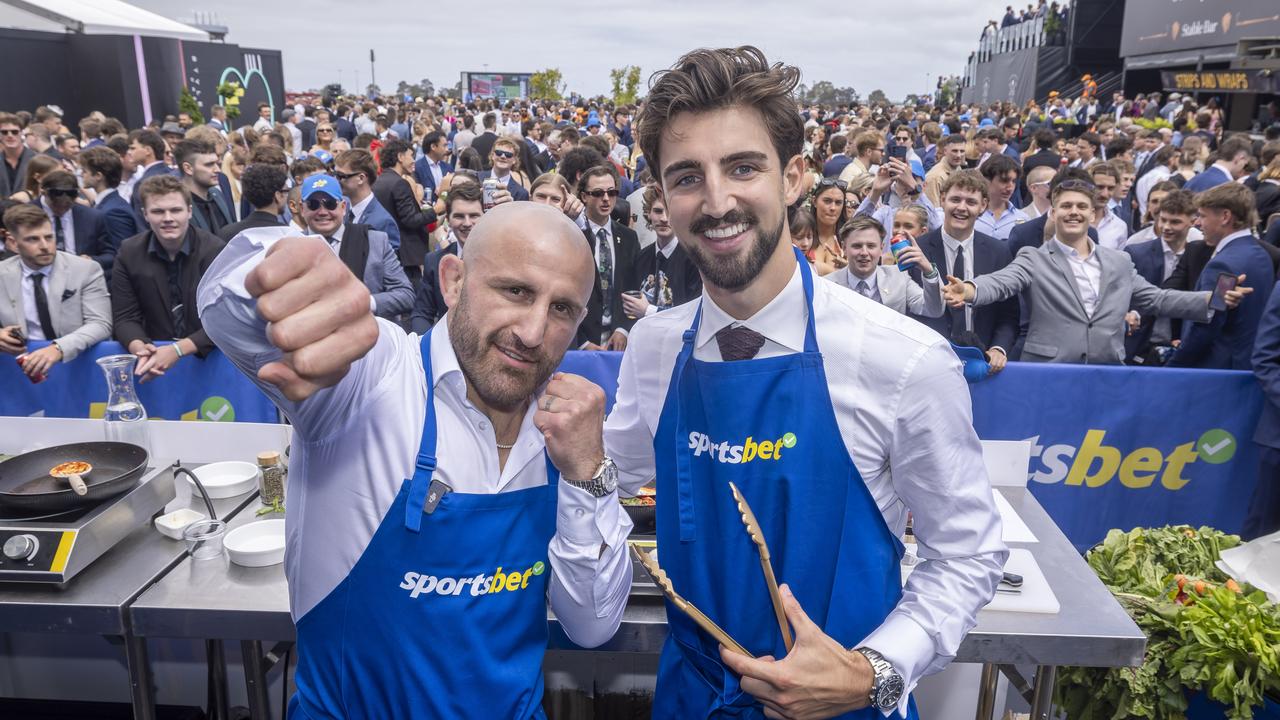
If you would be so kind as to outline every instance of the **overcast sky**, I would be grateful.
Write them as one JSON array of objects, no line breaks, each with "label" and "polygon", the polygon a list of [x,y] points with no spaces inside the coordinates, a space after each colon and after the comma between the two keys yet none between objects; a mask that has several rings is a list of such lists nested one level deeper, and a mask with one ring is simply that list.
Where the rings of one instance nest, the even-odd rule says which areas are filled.
[{"label": "overcast sky", "polygon": [[1003,0],[860,0],[834,3],[764,2],[753,0],[648,0],[644,2],[563,2],[559,1],[426,3],[401,0],[312,0],[294,3],[275,0],[223,0],[213,3],[185,0],[131,0],[139,6],[184,22],[211,7],[230,32],[226,40],[247,47],[274,48],[283,51],[286,88],[293,90],[313,89],[340,79],[350,91],[358,71],[361,87],[369,82],[368,50],[377,50],[376,78],[384,91],[394,88],[399,79],[415,83],[426,76],[438,87],[457,84],[461,70],[523,73],[558,66],[569,88],[591,96],[610,92],[609,68],[639,64],[645,79],[693,47],[756,44],[771,58],[801,67],[806,85],[822,80],[856,88],[864,97],[878,87],[894,99],[931,90],[939,75],[959,74],[986,21],[1002,16]]}]

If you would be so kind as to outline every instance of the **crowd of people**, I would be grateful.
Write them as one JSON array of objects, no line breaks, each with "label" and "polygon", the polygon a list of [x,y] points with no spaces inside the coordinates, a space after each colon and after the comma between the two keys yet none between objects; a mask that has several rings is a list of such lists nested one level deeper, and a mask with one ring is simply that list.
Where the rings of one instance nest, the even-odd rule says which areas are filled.
[{"label": "crowd of people", "polygon": [[[355,99],[275,111],[263,103],[256,121],[232,129],[220,107],[200,125],[184,112],[129,131],[116,119],[93,112],[70,130],[56,107],[0,115],[6,253],[0,272],[14,302],[0,307],[0,350],[21,357],[28,376],[39,377],[98,341],[112,336],[140,358],[138,373],[150,380],[190,355],[201,357],[213,349],[194,307],[200,276],[229,239],[246,228],[284,224],[323,237],[373,294],[374,312],[421,334],[447,310],[437,280],[442,257],[459,254],[478,218],[497,205],[520,201],[553,205],[577,223],[596,258],[597,282],[574,348],[623,350],[634,321],[700,296],[699,274],[670,226],[662,193],[634,137],[634,107],[600,102],[457,100],[438,97],[405,102]],[[1117,95],[1108,104],[1089,96],[1071,101],[943,107],[879,104],[795,108],[804,121],[802,196],[789,210],[790,235],[818,274],[914,317],[963,347],[977,347],[994,373],[1011,360],[1255,370],[1264,379],[1280,374],[1280,300],[1271,301],[1280,257],[1280,123],[1266,127],[1261,137],[1226,132],[1222,111],[1212,100],[1202,106],[1179,94]],[[1083,102],[1082,127],[1070,128],[1054,118]],[[1166,119],[1168,127],[1146,128],[1142,119]],[[54,341],[28,354],[28,340]]]}]

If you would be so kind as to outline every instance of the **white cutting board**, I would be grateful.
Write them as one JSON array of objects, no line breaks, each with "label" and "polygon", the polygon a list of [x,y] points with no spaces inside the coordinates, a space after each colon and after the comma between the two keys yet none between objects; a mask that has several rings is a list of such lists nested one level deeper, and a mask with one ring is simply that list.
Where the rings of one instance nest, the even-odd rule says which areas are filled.
[{"label": "white cutting board", "polygon": [[[984,609],[992,611],[1056,614],[1060,611],[1060,605],[1038,564],[1029,550],[1018,548],[1010,549],[1010,554],[1005,566],[1005,571],[1023,576],[1022,592],[1018,594],[997,593],[993,599]],[[901,568],[902,578],[904,584],[914,567],[903,564]]]},{"label": "white cutting board", "polygon": [[1038,564],[1028,549],[1012,548],[1004,571],[1022,575],[1024,580],[1021,593],[1016,595],[997,593],[985,609],[991,611],[1055,614],[1060,613],[1060,603],[1054,594]]}]

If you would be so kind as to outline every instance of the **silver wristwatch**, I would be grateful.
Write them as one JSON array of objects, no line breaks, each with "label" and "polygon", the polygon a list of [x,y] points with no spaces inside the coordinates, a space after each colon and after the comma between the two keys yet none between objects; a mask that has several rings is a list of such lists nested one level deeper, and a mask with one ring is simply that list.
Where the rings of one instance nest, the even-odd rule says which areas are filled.
[{"label": "silver wristwatch", "polygon": [[618,470],[616,465],[612,459],[606,456],[602,461],[591,478],[585,481],[577,481],[563,478],[565,482],[586,491],[596,498],[603,497],[615,491],[617,484]]},{"label": "silver wristwatch", "polygon": [[883,656],[875,650],[865,647],[859,647],[854,650],[860,653],[871,663],[874,674],[873,684],[869,696],[870,704],[883,712],[890,711],[897,707],[905,688],[904,679]]}]

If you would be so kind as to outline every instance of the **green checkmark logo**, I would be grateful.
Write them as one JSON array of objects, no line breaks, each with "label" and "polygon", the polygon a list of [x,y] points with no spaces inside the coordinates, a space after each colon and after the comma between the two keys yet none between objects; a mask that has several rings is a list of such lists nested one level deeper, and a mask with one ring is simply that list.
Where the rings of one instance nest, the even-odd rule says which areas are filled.
[{"label": "green checkmark logo", "polygon": [[543,574],[545,570],[545,566],[543,562],[539,561],[533,565],[532,570],[532,574],[536,576]]},{"label": "green checkmark logo", "polygon": [[220,396],[210,396],[201,404],[200,413],[201,418],[207,421],[222,422],[230,422],[235,420],[235,415],[233,407],[228,400]]},{"label": "green checkmark logo", "polygon": [[1237,442],[1232,434],[1222,429],[1212,429],[1203,433],[1195,445],[1200,459],[1212,464],[1221,464],[1230,461],[1235,455],[1237,448]]},{"label": "green checkmark logo", "polygon": [[790,448],[794,447],[797,441],[796,437],[793,433],[789,432],[782,437],[782,443],[785,447]]}]

